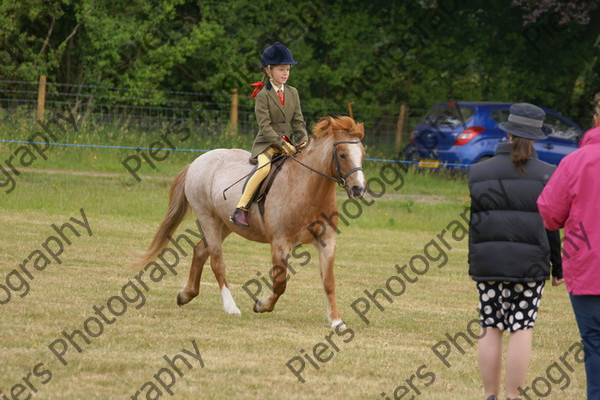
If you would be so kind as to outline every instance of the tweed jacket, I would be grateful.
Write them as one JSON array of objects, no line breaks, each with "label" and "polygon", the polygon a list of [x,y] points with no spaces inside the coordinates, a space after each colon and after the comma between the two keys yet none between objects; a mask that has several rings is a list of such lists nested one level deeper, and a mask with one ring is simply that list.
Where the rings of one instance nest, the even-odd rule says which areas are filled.
[{"label": "tweed jacket", "polygon": [[258,133],[254,141],[251,153],[254,158],[271,146],[281,150],[284,142],[282,136],[287,136],[292,142],[295,145],[307,140],[307,135],[306,124],[301,109],[300,102],[297,90],[293,87],[285,85],[284,94],[284,106],[282,106],[275,89],[269,81],[260,92],[256,95],[255,113],[259,129]]}]

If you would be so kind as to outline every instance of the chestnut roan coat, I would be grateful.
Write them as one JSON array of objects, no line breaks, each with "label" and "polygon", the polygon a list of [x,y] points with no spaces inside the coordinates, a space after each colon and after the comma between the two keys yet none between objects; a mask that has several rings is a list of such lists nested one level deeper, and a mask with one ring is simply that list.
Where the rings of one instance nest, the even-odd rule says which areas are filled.
[{"label": "chestnut roan coat", "polygon": [[[336,302],[334,272],[333,268],[336,248],[336,229],[328,224],[337,225],[336,181],[344,188],[349,198],[361,198],[365,192],[366,182],[362,167],[365,154],[362,142],[365,127],[348,117],[324,117],[316,123],[310,144],[292,160],[287,160],[275,180],[265,203],[265,215],[261,216],[256,205],[252,205],[249,212],[250,228],[243,228],[230,222],[229,216],[242,192],[242,183],[233,186],[224,197],[223,190],[251,171],[248,152],[240,149],[216,149],[206,153],[184,168],[172,184],[168,211],[160,225],[149,248],[136,264],[145,265],[159,255],[169,242],[170,238],[191,207],[196,215],[205,238],[196,244],[188,281],[177,296],[178,305],[185,305],[197,296],[203,267],[208,258],[220,288],[225,311],[229,314],[241,314],[228,287],[222,253],[222,242],[232,231],[251,241],[271,244],[271,256],[273,268],[273,291],[255,303],[254,312],[272,311],[278,299],[286,289],[287,264],[281,260],[289,260],[288,254],[293,247],[303,244],[313,244],[318,250],[321,277],[327,300],[327,315],[331,327],[342,323]],[[328,227],[315,235],[315,226]]]}]

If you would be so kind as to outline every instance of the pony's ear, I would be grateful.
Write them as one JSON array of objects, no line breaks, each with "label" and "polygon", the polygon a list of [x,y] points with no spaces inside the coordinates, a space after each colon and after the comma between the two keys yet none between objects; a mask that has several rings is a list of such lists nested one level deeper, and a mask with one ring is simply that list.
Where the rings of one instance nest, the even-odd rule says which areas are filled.
[{"label": "pony's ear", "polygon": [[364,123],[360,123],[358,124],[357,124],[354,130],[356,135],[358,136],[361,141],[364,137]]},{"label": "pony's ear", "polygon": [[318,120],[313,129],[314,136],[317,137],[321,137],[327,135],[331,130],[332,122],[332,118],[329,116],[325,116],[327,117],[322,117]]}]

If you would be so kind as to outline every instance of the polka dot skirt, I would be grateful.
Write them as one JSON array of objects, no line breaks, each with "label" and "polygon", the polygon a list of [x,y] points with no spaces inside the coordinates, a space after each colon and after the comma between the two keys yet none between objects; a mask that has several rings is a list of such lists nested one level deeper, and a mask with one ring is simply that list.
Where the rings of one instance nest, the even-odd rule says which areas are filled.
[{"label": "polka dot skirt", "polygon": [[519,330],[533,328],[537,315],[540,302],[544,287],[545,281],[521,283],[522,282],[504,282],[491,281],[487,282],[477,282],[477,288],[479,293],[480,303],[480,318],[482,327],[491,327],[512,332]]}]

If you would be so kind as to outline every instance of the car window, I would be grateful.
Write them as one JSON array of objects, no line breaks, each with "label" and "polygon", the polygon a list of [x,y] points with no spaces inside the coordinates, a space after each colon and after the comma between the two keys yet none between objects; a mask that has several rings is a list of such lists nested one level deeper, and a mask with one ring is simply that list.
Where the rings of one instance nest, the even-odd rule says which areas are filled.
[{"label": "car window", "polygon": [[555,116],[550,114],[547,114],[543,124],[550,127],[554,131],[548,136],[552,137],[574,141],[579,141],[579,131],[574,127],[566,122]]},{"label": "car window", "polygon": [[454,105],[442,105],[440,106],[435,106],[429,110],[422,122],[437,127],[446,126],[453,128],[463,125],[465,125],[474,114],[475,110],[472,108],[462,106],[458,107]]},{"label": "car window", "polygon": [[510,113],[510,108],[505,108],[507,109],[498,109],[491,111],[491,115],[496,124],[499,124],[508,120],[508,117]]}]

